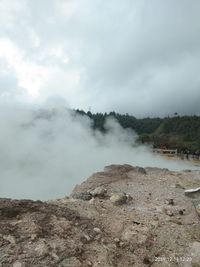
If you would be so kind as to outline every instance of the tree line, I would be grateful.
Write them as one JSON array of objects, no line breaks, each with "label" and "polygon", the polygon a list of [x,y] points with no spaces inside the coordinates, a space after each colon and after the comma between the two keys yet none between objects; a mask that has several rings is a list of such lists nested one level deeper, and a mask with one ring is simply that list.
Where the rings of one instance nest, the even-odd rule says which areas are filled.
[{"label": "tree line", "polygon": [[102,132],[106,132],[105,122],[108,117],[112,117],[117,120],[120,125],[124,128],[129,128],[134,130],[138,135],[138,142],[152,144],[154,148],[158,148],[165,147],[171,149],[178,149],[179,152],[196,153],[200,151],[200,116],[177,116],[161,118],[149,118],[149,117],[140,119],[128,114],[120,114],[113,111],[108,113],[91,113],[90,111],[86,112],[78,109],[74,111],[81,115],[88,116],[92,121],[92,125],[94,129],[98,129]]}]

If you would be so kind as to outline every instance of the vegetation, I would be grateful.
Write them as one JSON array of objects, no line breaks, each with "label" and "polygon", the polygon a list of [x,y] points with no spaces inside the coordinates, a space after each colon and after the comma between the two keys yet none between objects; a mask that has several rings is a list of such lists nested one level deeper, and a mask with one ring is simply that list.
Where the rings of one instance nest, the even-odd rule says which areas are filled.
[{"label": "vegetation", "polygon": [[189,151],[190,153],[194,153],[200,150],[200,116],[178,116],[162,118],[148,118],[138,119],[128,114],[119,114],[114,112],[106,113],[99,113],[93,114],[90,112],[85,112],[81,110],[76,110],[77,114],[85,115],[89,117],[93,120],[93,125],[94,129],[98,129],[103,132],[107,131],[104,126],[106,119],[111,116],[116,119],[123,128],[130,128],[134,130],[139,136],[138,141],[144,143],[151,143],[154,147],[159,148],[164,146],[173,149],[177,148],[179,152],[182,151]]}]

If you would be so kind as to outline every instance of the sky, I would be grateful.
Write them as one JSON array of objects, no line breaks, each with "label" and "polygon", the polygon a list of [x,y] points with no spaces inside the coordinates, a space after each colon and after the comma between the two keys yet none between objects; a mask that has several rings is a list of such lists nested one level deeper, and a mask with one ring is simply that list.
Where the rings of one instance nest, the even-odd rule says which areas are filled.
[{"label": "sky", "polygon": [[195,114],[200,115],[200,24],[200,0],[111,0],[107,1],[93,0],[0,0],[0,103],[42,103],[52,98],[64,99],[69,107],[87,110],[90,108],[92,112],[105,112],[114,111],[131,114],[137,117],[173,115],[177,111],[180,115],[187,114]]}]

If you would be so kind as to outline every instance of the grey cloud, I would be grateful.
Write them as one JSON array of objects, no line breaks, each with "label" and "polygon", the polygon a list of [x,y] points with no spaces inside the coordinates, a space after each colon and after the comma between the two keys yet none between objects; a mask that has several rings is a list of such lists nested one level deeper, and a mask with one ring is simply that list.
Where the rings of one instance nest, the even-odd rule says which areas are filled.
[{"label": "grey cloud", "polygon": [[[161,0],[144,1],[146,0],[122,1],[79,0],[71,1],[58,0],[40,1],[25,0],[16,2],[18,7],[11,8],[11,1],[4,1],[4,10],[9,13],[8,26],[6,22],[6,15],[2,19],[4,23],[0,27],[0,35],[8,38],[24,51],[26,60],[50,69],[51,74],[48,83],[41,88],[40,94],[43,99],[56,92],[64,96],[72,106],[87,109],[90,105],[94,111],[103,111],[115,110],[121,112],[128,112],[137,116],[159,115],[164,116],[174,112],[182,114],[199,114],[198,99],[200,99],[200,82],[198,76],[200,48],[200,19],[199,14],[200,4],[198,0],[189,1],[185,0],[167,1]],[[70,76],[79,79],[76,83],[71,82]]]}]

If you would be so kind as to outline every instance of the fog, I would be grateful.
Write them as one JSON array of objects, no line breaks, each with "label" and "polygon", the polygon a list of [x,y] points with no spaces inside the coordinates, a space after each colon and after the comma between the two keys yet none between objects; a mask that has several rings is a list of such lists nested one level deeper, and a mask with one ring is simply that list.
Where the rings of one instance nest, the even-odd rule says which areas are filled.
[{"label": "fog", "polygon": [[1,127],[0,138],[0,197],[39,199],[44,200],[67,196],[76,184],[80,183],[94,172],[103,170],[104,166],[111,164],[129,164],[143,166],[165,167],[174,170],[184,169],[189,167],[182,163],[173,161],[168,161],[158,156],[153,155],[148,147],[136,144],[137,135],[133,131],[122,129],[118,123],[111,118],[106,122],[107,134],[92,130],[92,122],[88,117],[84,117],[76,114],[68,108],[66,108],[64,103],[48,103],[43,106],[37,106],[13,104],[7,105],[0,104],[0,123]]}]

